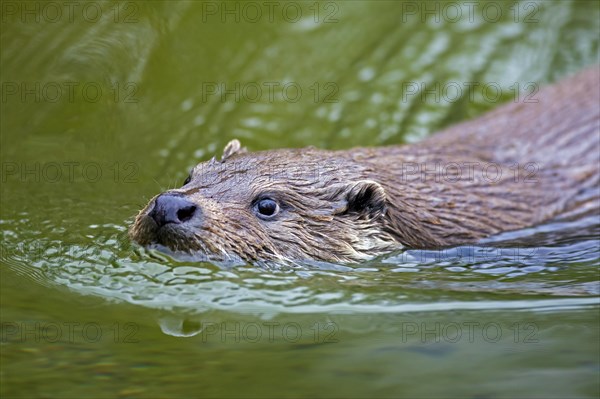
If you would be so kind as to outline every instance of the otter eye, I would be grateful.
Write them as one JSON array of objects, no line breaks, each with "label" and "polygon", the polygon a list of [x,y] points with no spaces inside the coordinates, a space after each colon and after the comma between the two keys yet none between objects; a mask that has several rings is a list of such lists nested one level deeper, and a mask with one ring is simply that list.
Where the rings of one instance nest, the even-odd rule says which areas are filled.
[{"label": "otter eye", "polygon": [[259,214],[266,217],[270,217],[275,215],[279,210],[279,206],[277,202],[269,198],[265,198],[258,201],[255,206]]},{"label": "otter eye", "polygon": [[191,174],[189,175],[188,176],[183,183],[183,186],[187,185],[191,180]]}]

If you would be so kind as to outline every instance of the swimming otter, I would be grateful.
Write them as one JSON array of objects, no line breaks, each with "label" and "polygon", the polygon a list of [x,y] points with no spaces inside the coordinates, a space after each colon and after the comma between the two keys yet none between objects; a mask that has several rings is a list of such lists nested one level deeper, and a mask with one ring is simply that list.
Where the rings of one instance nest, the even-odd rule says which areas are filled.
[{"label": "swimming otter", "polygon": [[509,103],[475,120],[457,125],[414,145],[329,151],[312,148],[246,152],[235,139],[226,146],[221,160],[213,159],[195,166],[181,188],[170,190],[153,198],[137,217],[129,232],[131,238],[143,246],[154,246],[169,251],[208,255],[213,260],[241,259],[247,261],[261,260],[308,259],[341,262],[358,262],[402,247],[425,248],[471,243],[499,232],[518,229],[540,223],[575,208],[588,207],[597,211],[600,195],[600,91],[599,67],[595,67],[539,92],[536,103]]}]

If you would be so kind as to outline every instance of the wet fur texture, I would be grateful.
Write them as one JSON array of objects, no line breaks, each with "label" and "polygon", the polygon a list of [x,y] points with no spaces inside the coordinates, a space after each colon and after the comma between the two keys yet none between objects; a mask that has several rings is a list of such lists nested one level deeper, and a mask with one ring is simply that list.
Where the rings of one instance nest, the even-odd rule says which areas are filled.
[{"label": "wet fur texture", "polygon": [[[168,193],[177,193],[197,205],[200,213],[186,223],[166,225],[159,229],[149,214],[154,206],[154,199],[140,212],[130,230],[130,238],[144,246],[160,245],[176,252],[207,255],[213,260],[241,259],[246,261],[290,259],[359,262],[403,247],[428,248],[475,242],[490,235],[537,224],[574,209],[586,209],[600,213],[600,83],[598,66],[555,85],[544,88],[536,97],[537,103],[510,103],[475,120],[454,126],[418,144],[401,146],[330,151],[311,148],[247,152],[236,139],[225,147],[222,159],[201,163],[193,169],[189,183]],[[280,212],[269,220],[259,217],[254,206],[257,200],[267,197],[279,202]]]}]

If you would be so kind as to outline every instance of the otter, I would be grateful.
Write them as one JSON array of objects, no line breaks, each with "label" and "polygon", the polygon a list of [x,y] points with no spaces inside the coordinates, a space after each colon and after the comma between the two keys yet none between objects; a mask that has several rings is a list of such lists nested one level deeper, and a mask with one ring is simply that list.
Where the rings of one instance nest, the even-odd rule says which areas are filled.
[{"label": "otter", "polygon": [[309,148],[248,152],[236,139],[227,144],[221,158],[198,164],[180,188],[169,190],[153,198],[139,213],[129,231],[132,240],[144,246],[216,261],[238,259],[247,262],[259,261],[310,260],[344,263],[357,263],[401,248],[434,248],[473,243],[498,233],[536,225],[576,209],[600,213],[600,68],[594,67],[554,85],[542,88],[532,103],[508,103],[474,120],[455,125],[416,144],[332,151]]}]

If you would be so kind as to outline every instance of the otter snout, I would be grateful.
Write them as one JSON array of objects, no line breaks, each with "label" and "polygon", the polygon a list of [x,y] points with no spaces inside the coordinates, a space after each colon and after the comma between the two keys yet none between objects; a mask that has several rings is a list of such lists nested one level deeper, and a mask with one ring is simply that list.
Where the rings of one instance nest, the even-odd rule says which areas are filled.
[{"label": "otter snout", "polygon": [[159,228],[170,223],[179,224],[188,222],[195,216],[199,215],[200,211],[197,205],[178,195],[171,193],[167,193],[159,196],[155,199],[154,209],[148,214],[156,223]]}]

